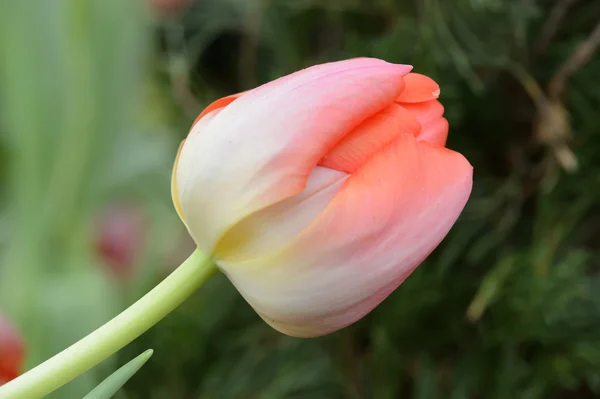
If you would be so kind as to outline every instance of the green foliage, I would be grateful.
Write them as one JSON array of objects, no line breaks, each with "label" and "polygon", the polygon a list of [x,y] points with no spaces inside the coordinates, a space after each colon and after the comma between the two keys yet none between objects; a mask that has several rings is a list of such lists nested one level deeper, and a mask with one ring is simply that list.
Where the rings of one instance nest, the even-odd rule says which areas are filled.
[{"label": "green foliage", "polygon": [[[551,91],[558,71],[579,44],[588,38],[600,16],[600,1],[580,0],[554,26],[557,32],[545,42],[542,36],[557,1],[531,0],[197,0],[180,15],[151,20],[156,36],[151,36],[137,1],[61,1],[0,3],[0,129],[3,133],[3,261],[0,267],[0,306],[20,324],[30,343],[30,365],[74,341],[149,289],[191,249],[182,242],[183,229],[169,203],[169,173],[176,147],[203,106],[222,95],[240,91],[314,63],[358,56],[372,56],[410,65],[438,80],[451,129],[448,146],[464,154],[476,168],[473,195],[455,228],[430,258],[384,303],[356,325],[322,339],[302,340],[282,336],[263,323],[222,275],[214,279],[182,307],[122,352],[116,362],[124,363],[149,346],[156,350],[152,359],[127,385],[122,398],[281,398],[550,399],[600,397],[600,249],[600,157],[600,56],[596,54],[577,68],[559,97]],[[149,218],[133,279],[124,285],[110,284],[92,244],[94,218],[105,205],[124,198],[136,202]],[[57,393],[56,397],[80,397],[116,366],[109,363],[79,387]],[[555,121],[565,109],[572,131],[556,129]],[[575,153],[578,168],[573,171],[561,156],[565,151]],[[156,38],[153,54],[144,53],[149,37]]]},{"label": "green foliage", "polygon": [[[140,107],[141,70],[147,42],[143,10],[139,2],[122,2],[118,0],[37,2],[37,1],[0,2],[0,127],[4,157],[2,262],[0,266],[0,308],[20,326],[27,340],[28,366],[37,364],[70,345],[115,315],[121,307],[117,288],[99,266],[99,260],[92,245],[93,218],[113,189],[127,177],[124,173],[105,177],[108,166],[128,165],[128,175],[133,173],[130,154],[121,154],[114,148],[135,136],[135,114]],[[54,397],[81,397],[97,384],[96,372],[90,372],[57,393]],[[145,148],[144,140],[138,133],[136,139]],[[129,194],[121,188],[119,195]],[[113,367],[109,361],[104,367]]]}]

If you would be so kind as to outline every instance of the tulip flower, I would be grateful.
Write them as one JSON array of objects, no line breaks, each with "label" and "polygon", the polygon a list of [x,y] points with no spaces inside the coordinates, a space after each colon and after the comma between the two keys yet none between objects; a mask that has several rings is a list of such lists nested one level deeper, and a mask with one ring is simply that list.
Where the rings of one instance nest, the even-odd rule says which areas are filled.
[{"label": "tulip flower", "polygon": [[353,59],[315,66],[276,80],[247,92],[223,98],[208,106],[199,116],[181,147],[173,171],[172,194],[176,208],[199,249],[210,255],[247,301],[267,323],[283,333],[300,337],[318,336],[338,330],[362,318],[398,287],[444,238],[465,206],[472,187],[472,167],[462,155],[445,147],[449,127],[438,99],[441,90],[433,80],[421,74],[411,73],[412,66],[391,64],[377,59]]},{"label": "tulip flower", "polygon": [[12,380],[18,376],[22,368],[24,357],[24,344],[17,330],[0,314],[0,385]]}]

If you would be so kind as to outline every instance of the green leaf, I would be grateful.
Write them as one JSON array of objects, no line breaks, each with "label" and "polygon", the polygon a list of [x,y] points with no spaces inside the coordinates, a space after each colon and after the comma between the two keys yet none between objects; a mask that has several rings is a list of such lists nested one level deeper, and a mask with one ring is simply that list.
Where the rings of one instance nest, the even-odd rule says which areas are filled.
[{"label": "green leaf", "polygon": [[149,349],[120,368],[107,378],[82,399],[109,399],[148,361],[153,354],[153,350]]}]

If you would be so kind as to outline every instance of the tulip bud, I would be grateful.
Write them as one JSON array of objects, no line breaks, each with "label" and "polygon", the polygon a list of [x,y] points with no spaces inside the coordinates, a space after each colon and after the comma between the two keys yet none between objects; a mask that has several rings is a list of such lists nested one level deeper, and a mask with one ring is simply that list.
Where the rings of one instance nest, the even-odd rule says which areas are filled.
[{"label": "tulip bud", "polygon": [[24,357],[24,344],[17,330],[16,330],[0,312],[0,385],[1,385],[17,377],[20,373],[23,365]]},{"label": "tulip bud", "polygon": [[208,106],[197,119],[179,152],[173,172],[172,189],[175,206],[198,247],[213,257],[220,268],[266,322],[285,334],[306,337],[323,335],[353,323],[369,312],[398,287],[444,238],[466,204],[472,185],[472,167],[462,155],[445,148],[448,126],[438,97],[441,90],[431,78],[411,72],[412,67],[363,58],[315,66],[279,79],[247,92],[223,98]]}]

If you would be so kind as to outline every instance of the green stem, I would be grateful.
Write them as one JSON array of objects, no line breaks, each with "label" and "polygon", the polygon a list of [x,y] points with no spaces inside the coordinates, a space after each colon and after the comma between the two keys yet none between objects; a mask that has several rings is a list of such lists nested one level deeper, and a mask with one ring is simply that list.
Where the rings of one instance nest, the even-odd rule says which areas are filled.
[{"label": "green stem", "polygon": [[41,398],[64,385],[118,351],[153,326],[177,307],[215,273],[217,269],[212,260],[197,249],[189,258],[161,283],[138,301],[107,323],[70,347],[9,383],[0,387],[0,399],[36,399]]}]

